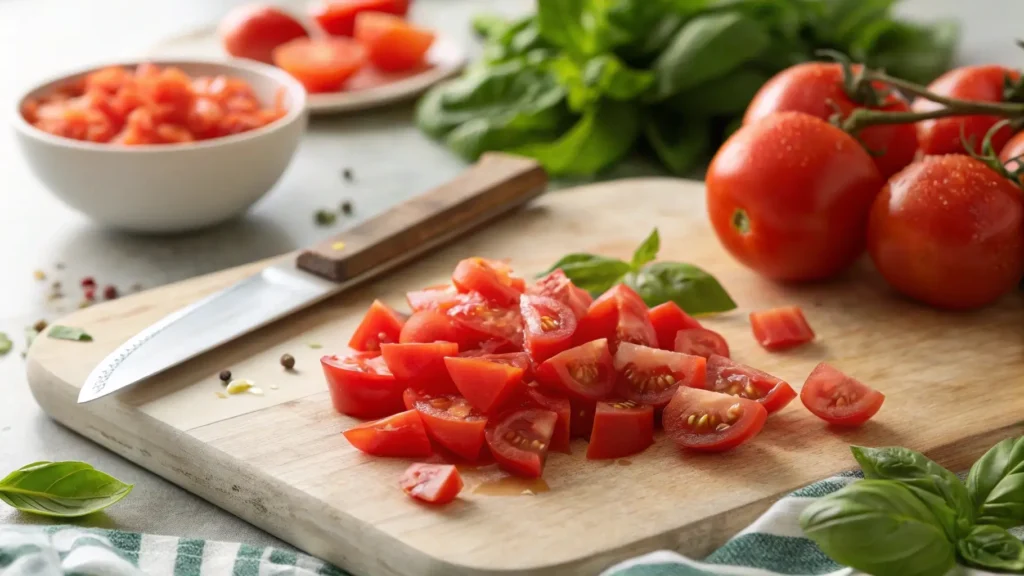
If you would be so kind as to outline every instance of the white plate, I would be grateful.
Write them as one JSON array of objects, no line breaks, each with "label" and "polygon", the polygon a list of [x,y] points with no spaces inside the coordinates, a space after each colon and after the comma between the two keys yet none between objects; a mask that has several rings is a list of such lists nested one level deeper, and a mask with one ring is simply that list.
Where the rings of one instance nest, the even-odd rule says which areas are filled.
[{"label": "white plate", "polygon": [[[347,112],[367,109],[417,96],[433,85],[459,72],[466,62],[466,53],[456,42],[442,35],[438,35],[426,56],[427,68],[418,72],[394,74],[378,72],[368,65],[348,81],[345,90],[334,93],[310,94],[308,98],[308,110],[312,114]],[[156,58],[200,58],[231,59],[221,46],[215,27],[209,27],[163,40],[148,50],[146,56]],[[382,84],[378,81],[383,78],[390,81]],[[372,83],[372,87],[364,87]]]}]

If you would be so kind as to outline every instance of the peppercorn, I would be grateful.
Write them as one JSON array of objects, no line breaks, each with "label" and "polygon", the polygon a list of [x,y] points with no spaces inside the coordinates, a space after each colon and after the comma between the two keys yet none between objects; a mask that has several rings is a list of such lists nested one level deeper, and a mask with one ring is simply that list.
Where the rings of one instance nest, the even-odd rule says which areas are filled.
[{"label": "peppercorn", "polygon": [[107,300],[112,300],[118,298],[118,292],[117,288],[113,285],[109,285],[104,288],[103,296]]},{"label": "peppercorn", "polygon": [[287,370],[292,370],[294,367],[296,362],[294,357],[291,355],[286,353],[280,357],[280,364]]},{"label": "peppercorn", "polygon": [[222,370],[219,375],[219,379],[226,385],[232,378],[232,373],[228,370]]},{"label": "peppercorn", "polygon": [[353,210],[352,204],[350,200],[344,200],[341,205],[341,210],[343,214],[348,215],[352,214]]},{"label": "peppercorn", "polygon": [[354,177],[351,169],[347,167],[343,169],[342,174],[344,180],[348,181],[352,181]]}]

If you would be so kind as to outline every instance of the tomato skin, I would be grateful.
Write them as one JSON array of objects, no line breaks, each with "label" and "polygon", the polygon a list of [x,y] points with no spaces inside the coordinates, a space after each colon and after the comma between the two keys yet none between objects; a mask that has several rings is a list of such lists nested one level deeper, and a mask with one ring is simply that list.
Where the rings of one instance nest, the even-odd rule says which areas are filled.
[{"label": "tomato skin", "polygon": [[447,356],[453,356],[458,353],[458,346],[450,342],[438,342],[434,343],[381,344],[382,356],[390,371],[403,387],[411,387],[439,394],[456,393],[456,387],[447,370],[445,362]]},{"label": "tomato skin", "polygon": [[320,4],[313,7],[311,15],[322,29],[329,34],[337,36],[352,36],[355,28],[355,21],[358,14],[365,11],[383,12],[402,16],[406,15],[410,4],[409,0],[323,0]]},{"label": "tomato skin", "polygon": [[236,7],[230,10],[221,21],[218,27],[218,33],[225,51],[235,57],[251,59],[272,65],[272,52],[275,47],[297,38],[309,37],[309,33],[299,21],[278,8],[263,4],[251,4]]},{"label": "tomato skin", "polygon": [[[783,111],[801,112],[827,121],[838,110],[845,117],[857,108],[867,108],[850,99],[843,88],[843,70],[839,63],[807,62],[792,66],[779,73],[762,86],[749,105],[742,120],[744,124],[753,123],[771,114]],[[883,153],[873,159],[883,177],[889,177],[913,161],[918,145],[917,134],[914,123],[871,126],[859,132],[858,138],[868,150]],[[884,106],[872,109],[888,112],[908,112],[910,107],[906,100],[891,92],[884,100]],[[862,67],[856,64],[853,69],[857,71]]]},{"label": "tomato skin", "polygon": [[786,350],[813,341],[815,337],[813,330],[807,322],[801,309],[795,305],[767,310],[752,312],[749,316],[751,325],[755,338],[761,346],[770,351],[777,351]]},{"label": "tomato skin", "polygon": [[587,459],[597,459],[620,458],[640,453],[653,444],[654,416],[654,408],[648,405],[638,405],[628,401],[622,402],[597,402],[592,431],[586,455]]},{"label": "tomato skin", "polygon": [[[557,415],[553,412],[546,410],[529,409],[511,412],[495,423],[487,427],[486,440],[491,452],[499,466],[508,472],[522,477],[533,478],[541,476],[552,436],[557,420]],[[507,437],[513,435],[512,441]]]},{"label": "tomato skin", "polygon": [[561,302],[569,307],[578,320],[586,316],[588,307],[592,304],[593,299],[588,292],[574,285],[561,269],[556,269],[546,276],[526,288],[526,293],[531,295],[544,296]]},{"label": "tomato skin", "polygon": [[402,327],[399,337],[398,342],[403,343],[429,343],[441,341],[458,343],[458,333],[451,320],[443,314],[432,310],[424,310],[412,314]]},{"label": "tomato skin", "polygon": [[674,351],[679,353],[700,356],[708,359],[712,355],[717,355],[729,358],[730,351],[726,340],[718,333],[705,328],[691,328],[679,331],[675,336]]},{"label": "tomato skin", "polygon": [[[992,102],[1003,102],[1004,80],[1008,75],[1014,82],[1021,76],[1017,71],[997,65],[975,65],[961,67],[948,71],[929,84],[928,90],[939,95],[965,100]],[[921,121],[916,124],[920,150],[923,155],[961,154],[966,153],[961,140],[961,125],[964,138],[973,139],[976,153],[986,133],[1002,119],[996,116],[974,115]],[[1007,126],[998,130],[991,141],[997,154],[1013,135],[1012,129]],[[937,110],[942,105],[919,97],[912,105],[913,112],[925,112]]]},{"label": "tomato skin", "polygon": [[404,323],[398,313],[379,300],[375,300],[350,339],[348,346],[354,350],[365,351],[380,351],[380,344],[398,342]]},{"label": "tomato skin", "polygon": [[389,371],[379,352],[352,352],[342,356],[322,356],[321,362],[334,408],[340,413],[359,418],[378,418],[395,414],[403,410],[402,393],[404,388]]},{"label": "tomato skin", "polygon": [[423,65],[425,55],[435,39],[434,32],[413,26],[400,17],[380,12],[362,12],[356,16],[354,37],[367,47],[368,57],[375,67],[383,71],[392,72],[406,71]]},{"label": "tomato skin", "polygon": [[612,357],[605,339],[599,339],[567,350],[549,359],[536,368],[537,379],[544,385],[550,388],[561,391],[569,396],[580,400],[593,401],[604,399],[613,391],[616,379]]},{"label": "tomato skin", "polygon": [[[701,451],[718,452],[732,449],[746,442],[759,433],[767,420],[768,413],[761,404],[747,399],[689,387],[680,387],[662,414],[662,424],[666,433],[679,447]],[[714,415],[719,425],[728,418],[729,410],[734,406],[738,407],[738,418],[726,429],[719,431],[706,424],[706,428],[691,426],[688,421],[690,415]]]},{"label": "tomato skin", "polygon": [[456,394],[431,394],[408,388],[403,392],[403,400],[407,409],[417,411],[423,420],[428,436],[440,445],[460,457],[473,463],[479,459],[485,441],[484,433],[488,418],[474,409],[466,399]]},{"label": "tomato skin", "polygon": [[406,494],[420,501],[440,505],[449,503],[454,500],[462,489],[464,484],[458,471],[455,466],[451,465],[416,463],[411,465],[403,474],[399,482],[400,486]]},{"label": "tomato skin", "polygon": [[1024,272],[1024,206],[1019,188],[977,160],[962,154],[923,158],[892,178],[875,200],[868,229],[870,256],[878,270],[888,283],[900,293],[937,308],[959,310],[976,309],[992,303],[1015,288]]},{"label": "tomato skin", "polygon": [[657,336],[657,346],[664,350],[674,350],[676,335],[680,330],[698,328],[702,328],[701,324],[685,312],[674,302],[670,301],[654,307],[649,310],[649,318]]},{"label": "tomato skin", "polygon": [[478,257],[473,257],[460,261],[453,272],[452,279],[454,285],[461,293],[469,293],[476,292],[488,300],[502,306],[509,307],[518,305],[520,295],[525,291],[525,281],[513,275],[511,268],[502,262]]},{"label": "tomato skin", "polygon": [[378,420],[364,423],[344,431],[343,435],[354,447],[367,454],[383,457],[415,458],[430,456],[433,451],[422,420],[419,414],[412,409]]},{"label": "tomato skin", "polygon": [[546,393],[536,382],[530,382],[521,388],[519,397],[515,400],[521,408],[539,408],[557,413],[557,419],[550,445],[550,450],[567,454],[571,453],[570,447],[571,429],[570,425],[572,412],[571,402],[567,398]]},{"label": "tomato skin", "polygon": [[[824,121],[799,112],[780,112],[739,128],[719,149],[711,163],[706,178],[707,205],[710,219],[717,236],[727,251],[741,263],[770,279],[778,281],[811,281],[829,278],[846,269],[864,251],[866,224],[872,201],[885,182],[871,157],[853,137]],[[778,152],[784,146],[786,154]]]},{"label": "tomato skin", "polygon": [[518,390],[523,378],[523,370],[510,363],[496,362],[483,358],[448,357],[444,359],[445,365],[458,390],[476,409],[485,414],[489,414],[503,406]]},{"label": "tomato skin", "polygon": [[704,388],[706,376],[706,358],[636,345],[624,342],[620,346],[614,357],[614,367],[618,375],[616,389],[616,393],[626,401],[642,405],[662,407],[668,403],[674,395],[677,387],[684,386]]},{"label": "tomato skin", "polygon": [[526,295],[520,296],[520,311],[526,327],[526,331],[524,347],[534,362],[539,363],[570,348],[573,342],[573,335],[577,327],[577,320],[571,309],[566,305],[549,297]]},{"label": "tomato skin", "polygon": [[707,361],[707,389],[717,392],[755,401],[763,405],[769,414],[779,411],[796,398],[797,394],[787,382],[769,374],[721,356],[713,355]]},{"label": "tomato skin", "polygon": [[646,305],[641,297],[633,290],[624,284],[617,284],[596,299],[588,309],[587,315],[579,321],[573,342],[577,345],[603,338],[607,340],[612,354],[617,349],[618,343],[624,341],[651,347],[657,346],[657,335],[649,317]]},{"label": "tomato skin", "polygon": [[810,373],[800,392],[801,401],[809,411],[830,424],[842,426],[860,426],[875,415],[881,407],[885,398],[884,394],[846,375],[823,361]]},{"label": "tomato skin", "polygon": [[366,49],[358,43],[350,39],[338,38],[297,38],[273,49],[273,63],[297,79],[309,93],[333,92],[341,90],[346,81],[362,68],[366,60]]}]

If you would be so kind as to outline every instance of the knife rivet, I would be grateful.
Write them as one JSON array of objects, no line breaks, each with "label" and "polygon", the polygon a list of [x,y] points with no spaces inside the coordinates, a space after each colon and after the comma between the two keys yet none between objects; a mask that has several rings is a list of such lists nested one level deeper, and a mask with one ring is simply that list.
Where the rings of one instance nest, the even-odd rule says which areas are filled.
[{"label": "knife rivet", "polygon": [[332,250],[336,251],[340,251],[344,250],[345,246],[344,242],[338,241],[340,242],[334,242],[331,246]]}]

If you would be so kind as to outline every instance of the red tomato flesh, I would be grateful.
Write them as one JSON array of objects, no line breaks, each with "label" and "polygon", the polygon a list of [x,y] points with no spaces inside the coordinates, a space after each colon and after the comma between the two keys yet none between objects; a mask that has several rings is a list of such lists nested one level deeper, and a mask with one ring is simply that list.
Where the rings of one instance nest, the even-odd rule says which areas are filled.
[{"label": "red tomato flesh", "polygon": [[482,347],[485,342],[495,342],[495,351],[509,352],[521,350],[523,342],[523,320],[517,306],[512,308],[503,307],[488,301],[477,293],[459,294],[459,302],[447,309],[446,313],[453,321],[458,331],[460,345],[465,349],[476,347]]},{"label": "red tomato flesh", "polygon": [[755,338],[761,346],[770,351],[777,351],[789,349],[810,342],[815,338],[815,334],[805,318],[801,309],[795,305],[750,313],[749,317]]},{"label": "red tomato flesh", "polygon": [[702,451],[723,451],[735,448],[758,434],[764,426],[767,416],[764,406],[754,401],[743,398],[695,388],[680,387],[662,414],[662,425],[667,434],[679,447]]},{"label": "red tomato flesh", "polygon": [[708,358],[712,355],[730,357],[730,351],[726,340],[719,333],[703,328],[690,328],[678,332],[675,337],[674,350],[679,353],[700,356]]},{"label": "red tomato flesh", "polygon": [[439,341],[458,342],[458,333],[450,318],[439,312],[432,310],[424,310],[412,314],[402,327],[398,342],[403,343],[430,343]]},{"label": "red tomato flesh", "polygon": [[375,351],[380,350],[380,345],[384,343],[393,343],[399,341],[404,322],[397,312],[378,300],[374,300],[369,310],[353,334],[348,344],[351,349],[362,351]]},{"label": "red tomato flesh", "polygon": [[649,318],[646,304],[636,292],[624,284],[618,284],[607,291],[594,301],[589,308],[587,314],[579,323],[573,343],[580,344],[602,338],[606,339],[612,354],[616,350],[619,342],[626,342],[653,347],[657,347],[657,336]]},{"label": "red tomato flesh", "polygon": [[779,378],[721,356],[713,355],[707,360],[707,389],[721,393],[756,401],[764,406],[768,413],[779,411],[796,398],[796,393],[790,385]]},{"label": "red tomato flesh", "polygon": [[516,367],[523,371],[523,381],[533,381],[534,377],[534,367],[532,362],[528,353],[524,352],[515,352],[495,354],[490,352],[486,349],[475,349],[466,351],[459,354],[459,357],[468,358],[477,358]]},{"label": "red tomato flesh", "polygon": [[484,442],[484,431],[488,420],[486,416],[476,411],[466,399],[457,395],[432,395],[420,392],[410,388],[405,391],[403,398],[406,405],[420,414],[429,436],[440,445],[460,457],[472,462],[479,460]]},{"label": "red tomato flesh", "polygon": [[367,48],[369,58],[375,67],[383,71],[392,72],[404,71],[424,66],[424,57],[435,39],[434,32],[413,26],[400,17],[378,12],[362,12],[356,16],[354,37]]},{"label": "red tomato flesh", "polygon": [[535,382],[531,382],[522,387],[522,393],[518,400],[521,408],[539,408],[557,413],[557,419],[550,445],[550,451],[566,453],[571,453],[570,447],[571,429],[570,425],[572,410],[571,403],[567,398],[550,394],[540,389],[539,384]]},{"label": "red tomato flesh", "polygon": [[355,40],[340,38],[299,38],[279,46],[272,51],[274,64],[287,72],[298,80],[311,93],[335,92],[341,90],[346,81],[362,68],[366,60],[366,49]]},{"label": "red tomato flesh", "polygon": [[706,368],[706,358],[663,350],[622,342],[614,357],[614,368],[618,375],[617,380],[616,393],[627,401],[639,404],[661,407],[665,405],[671,400],[679,386],[705,388]]},{"label": "red tomato flesh", "polygon": [[458,352],[458,346],[451,342],[437,342],[431,343],[381,344],[382,356],[390,371],[403,387],[410,387],[435,393],[456,393],[456,387],[450,376],[445,363],[447,356],[455,356]]},{"label": "red tomato flesh", "polygon": [[588,308],[593,300],[589,293],[573,284],[560,268],[552,272],[532,285],[528,286],[526,290],[527,294],[549,297],[566,305],[571,309],[578,320],[586,316]]},{"label": "red tomato flesh", "polygon": [[586,400],[570,398],[571,417],[570,420],[570,434],[572,438],[584,438],[589,439],[591,432],[592,432],[596,409],[596,402],[592,400]]},{"label": "red tomato flesh", "polygon": [[432,504],[446,504],[454,500],[462,489],[464,485],[460,475],[455,466],[438,464],[414,463],[403,474],[399,483],[404,492],[414,498]]},{"label": "red tomato flesh", "polygon": [[800,399],[807,409],[820,418],[831,424],[843,426],[858,426],[863,424],[878,412],[884,401],[884,394],[841,372],[829,364],[822,362],[810,373],[801,390]]},{"label": "red tomato flesh", "polygon": [[463,293],[478,293],[486,299],[502,306],[509,307],[518,305],[520,296],[525,288],[525,281],[521,278],[515,276],[509,266],[502,262],[478,257],[473,257],[460,261],[453,272],[452,281],[456,288]]},{"label": "red tomato flesh", "polygon": [[379,352],[353,352],[345,355],[323,356],[321,361],[334,407],[340,413],[359,418],[379,418],[403,411],[402,393],[404,388],[391,373]]},{"label": "red tomato flesh", "polygon": [[626,457],[641,452],[653,444],[654,410],[651,405],[641,405],[628,401],[597,402],[591,435],[586,455],[588,459],[601,459]]},{"label": "red tomato flesh", "polygon": [[570,349],[555,356],[542,363],[537,369],[537,379],[547,387],[559,390],[577,399],[594,401],[604,399],[610,395],[615,385],[616,374],[614,370],[613,359],[605,339],[598,339]]},{"label": "red tomato flesh", "polygon": [[409,410],[378,420],[364,423],[344,431],[343,435],[354,447],[367,454],[384,457],[408,457],[413,458],[430,456],[433,451],[422,420],[417,411]]},{"label": "red tomato flesh", "polygon": [[276,7],[262,4],[251,4],[234,7],[224,16],[217,28],[224,50],[234,57],[251,59],[268,64],[272,64],[272,52],[274,48],[296,38],[310,36],[305,28],[298,20]]},{"label": "red tomato flesh", "polygon": [[577,326],[577,320],[571,309],[566,305],[549,297],[525,295],[520,296],[519,304],[526,330],[524,346],[534,363],[540,363],[572,347],[573,335]]},{"label": "red tomato flesh", "polygon": [[649,309],[649,317],[656,334],[658,347],[664,350],[674,350],[677,333],[682,330],[702,328],[701,324],[695,319],[690,316],[675,303],[670,301]]},{"label": "red tomato flesh", "polygon": [[553,433],[557,422],[557,413],[546,410],[529,409],[512,412],[492,426],[487,427],[486,440],[493,456],[500,467],[510,473],[520,476],[532,478],[541,476]]},{"label": "red tomato flesh", "polygon": [[362,12],[369,11],[389,13],[399,16],[406,16],[410,4],[409,0],[324,0],[313,7],[311,14],[320,27],[329,34],[337,36],[352,36],[354,32],[356,16]]},{"label": "red tomato flesh", "polygon": [[429,287],[422,290],[408,292],[406,295],[407,302],[410,308],[414,313],[425,310],[431,310],[444,313],[450,308],[461,302],[458,291],[453,286],[447,285],[439,286]]},{"label": "red tomato flesh", "polygon": [[489,414],[500,407],[517,392],[523,378],[523,370],[511,363],[497,362],[484,358],[449,357],[444,359],[444,363],[459,392],[478,410],[485,414]]}]

